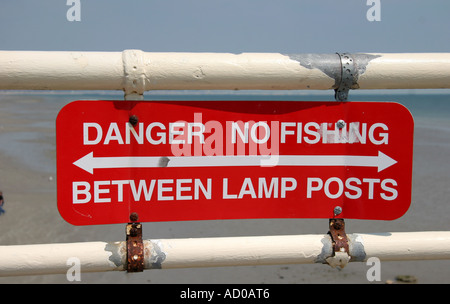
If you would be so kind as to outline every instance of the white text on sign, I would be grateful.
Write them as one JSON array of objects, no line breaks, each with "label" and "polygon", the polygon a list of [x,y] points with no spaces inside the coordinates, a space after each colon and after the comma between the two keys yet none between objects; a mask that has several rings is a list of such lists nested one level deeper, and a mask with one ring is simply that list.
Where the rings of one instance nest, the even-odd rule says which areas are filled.
[{"label": "white text on sign", "polygon": [[[371,200],[378,198],[387,201],[395,200],[398,196],[397,183],[394,179],[358,178],[348,178],[344,180],[337,177],[332,177],[324,179],[316,177],[309,177],[300,181],[293,177],[274,177],[270,178],[262,177],[255,179],[245,177],[241,180],[230,180],[226,178],[221,179],[221,191],[213,191],[213,178],[177,179],[125,180],[106,180],[90,182],[86,181],[72,182],[73,204],[99,203],[124,203],[124,197],[129,197],[132,202],[152,202],[198,200],[225,199],[243,199],[247,198],[258,199],[283,199],[289,196],[301,198],[299,194],[302,189],[305,193],[303,199],[310,199],[317,195],[324,195],[331,199],[357,199],[361,198]],[[222,195],[216,198],[215,195]]]},{"label": "white text on sign", "polygon": [[195,114],[194,122],[178,121],[165,124],[161,122],[139,123],[134,127],[128,122],[121,123],[111,122],[107,128],[95,122],[83,122],[83,146],[116,144],[121,145],[135,144],[140,145],[148,144],[153,145],[170,144],[173,156],[187,156],[242,155],[246,154],[245,145],[249,145],[248,155],[278,155],[280,145],[288,143],[301,144],[357,144],[387,145],[389,141],[389,127],[382,122],[370,124],[363,122],[340,123],[336,122],[285,122],[273,121],[269,122],[263,121],[227,121],[224,125],[217,121],[209,121],[204,124],[201,120],[201,114]]}]

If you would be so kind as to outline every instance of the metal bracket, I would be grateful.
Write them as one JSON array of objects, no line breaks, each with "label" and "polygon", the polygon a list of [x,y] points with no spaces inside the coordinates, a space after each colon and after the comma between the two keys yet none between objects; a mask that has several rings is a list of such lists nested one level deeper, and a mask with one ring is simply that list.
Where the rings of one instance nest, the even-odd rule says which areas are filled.
[{"label": "metal bracket", "polygon": [[130,215],[130,220],[131,222],[127,224],[126,229],[127,258],[127,272],[143,272],[144,268],[144,247],[142,237],[142,226],[138,221],[138,216],[135,212]]},{"label": "metal bracket", "polygon": [[357,83],[358,76],[358,72],[353,58],[351,54],[345,53],[337,53],[340,58],[341,64],[341,80],[339,86],[335,91],[335,97],[336,101],[348,101],[348,96],[349,90],[353,88]]},{"label": "metal bracket", "polygon": [[123,88],[124,92],[124,96],[125,100],[143,100],[144,98],[143,94],[144,94],[148,80],[145,75],[144,60],[144,52],[140,50],[126,50],[122,52],[122,60],[124,72]]},{"label": "metal bracket", "polygon": [[339,266],[340,268],[344,268],[350,260],[349,251],[348,239],[345,230],[345,224],[344,219],[329,219],[329,231],[328,233],[331,237],[333,249],[333,256],[327,258],[326,260],[328,264],[334,268],[335,267]]}]

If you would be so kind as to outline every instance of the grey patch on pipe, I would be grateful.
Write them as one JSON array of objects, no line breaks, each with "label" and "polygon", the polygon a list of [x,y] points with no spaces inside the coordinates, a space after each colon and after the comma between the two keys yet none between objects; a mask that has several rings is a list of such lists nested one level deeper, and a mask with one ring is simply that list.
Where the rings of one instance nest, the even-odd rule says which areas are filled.
[{"label": "grey patch on pipe", "polygon": [[349,249],[351,258],[350,262],[362,262],[366,260],[366,253],[365,251],[363,242],[362,237],[357,234],[348,234],[347,236],[349,243]]},{"label": "grey patch on pipe", "polygon": [[108,259],[116,266],[121,268],[125,268],[126,253],[126,249],[123,245],[121,241],[117,243],[107,243],[104,250],[111,253],[111,254]]},{"label": "grey patch on pipe", "polygon": [[290,59],[296,61],[303,67],[310,69],[318,69],[331,78],[335,80],[333,88],[338,87],[341,81],[341,67],[340,58],[338,54],[286,54]]},{"label": "grey patch on pipe", "polygon": [[[364,247],[363,241],[361,236],[357,234],[349,234],[347,235],[349,246],[349,254],[351,258],[349,262],[362,262],[366,260],[366,253]],[[331,237],[328,234],[323,237],[321,241],[323,245],[321,253],[318,256],[314,262],[317,263],[327,264],[326,258],[333,256],[333,250]]]},{"label": "grey patch on pipe", "polygon": [[326,258],[333,256],[333,251],[331,238],[327,233],[321,240],[321,241],[323,245],[321,253],[319,254],[314,262],[316,263],[327,264]]},{"label": "grey patch on pipe", "polygon": [[[334,54],[286,54],[290,59],[296,61],[303,67],[310,69],[318,69],[331,78],[335,80],[335,83],[331,89],[335,89],[339,87],[342,79],[342,73],[341,60],[339,55],[336,53]],[[357,71],[357,77],[365,73],[366,68],[370,61],[376,58],[381,57],[381,55],[376,55],[361,53],[359,54],[350,54],[354,61]],[[355,79],[356,84],[358,79]]]},{"label": "grey patch on pipe", "polygon": [[357,69],[358,73],[359,76],[365,73],[367,65],[369,64],[369,62],[377,58],[382,56],[380,55],[366,54],[362,53],[358,53],[356,54],[351,54],[351,55],[354,60],[355,65]]},{"label": "grey patch on pipe", "polygon": [[166,254],[162,249],[160,245],[160,242],[156,240],[151,240],[150,243],[151,244],[150,253],[148,256],[148,260],[151,269],[162,269],[162,264],[166,258]]}]

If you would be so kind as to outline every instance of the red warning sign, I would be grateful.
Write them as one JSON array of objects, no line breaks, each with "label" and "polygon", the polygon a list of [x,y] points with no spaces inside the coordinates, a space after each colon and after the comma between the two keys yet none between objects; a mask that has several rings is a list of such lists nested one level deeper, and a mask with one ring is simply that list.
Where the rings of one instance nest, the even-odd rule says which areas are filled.
[{"label": "red warning sign", "polygon": [[413,134],[414,124],[411,113],[398,103],[348,102],[225,101],[75,101],[63,107],[56,120],[57,144],[57,174],[58,208],[64,219],[76,225],[127,223],[132,212],[138,213],[140,222],[261,218],[332,218],[334,209],[337,205],[343,209],[339,217],[361,219],[393,220],[403,215],[410,206],[411,197]]}]

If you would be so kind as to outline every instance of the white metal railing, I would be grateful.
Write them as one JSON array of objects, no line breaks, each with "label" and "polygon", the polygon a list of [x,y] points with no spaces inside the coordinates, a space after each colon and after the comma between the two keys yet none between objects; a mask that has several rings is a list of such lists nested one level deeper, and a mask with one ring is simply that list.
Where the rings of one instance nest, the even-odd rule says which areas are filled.
[{"label": "white metal railing", "polygon": [[[144,240],[144,269],[163,269],[205,267],[293,264],[328,263],[327,259],[333,255],[331,240],[328,235],[290,235],[282,236],[232,237]],[[80,260],[81,272],[126,271],[126,242],[88,242],[80,243],[0,246],[0,276],[36,275],[41,274],[66,274],[69,267],[67,263],[73,256]],[[351,261],[364,262],[373,256],[382,261],[431,260],[450,259],[450,232],[408,232],[365,234],[348,234]]]},{"label": "white metal railing", "polygon": [[[339,54],[301,54],[285,55],[277,53],[245,53],[239,54],[217,53],[149,53],[138,50],[126,50],[122,52],[44,52],[22,51],[0,51],[0,89],[9,90],[124,90],[126,94],[134,93],[141,95],[148,90],[325,90],[336,89],[342,80],[342,71],[341,60]],[[450,88],[450,53],[403,53],[385,54],[351,54],[355,71],[353,89],[421,89]]]},{"label": "white metal railing", "polygon": [[[232,54],[208,53],[146,53],[139,50],[126,50],[122,52],[56,52],[0,51],[0,90],[124,90],[126,99],[142,99],[146,90],[322,90],[341,89],[344,83],[349,89],[426,89],[450,88],[450,53],[360,54],[350,54],[344,62],[341,54],[303,54],[285,55],[276,53],[266,54],[254,53]],[[296,236],[277,236],[148,240],[144,241],[144,269],[170,268],[299,263],[326,263],[345,267],[346,261],[330,262],[329,258],[333,256],[332,241],[328,235],[300,235]],[[87,243],[0,246],[0,276],[63,273],[67,272],[67,260],[71,257],[77,257],[82,263],[81,270],[86,272],[101,271],[126,270],[126,243],[86,242]],[[433,232],[411,232],[376,234],[349,234],[349,261],[364,261],[371,257],[388,260],[450,259],[450,232],[437,231]],[[345,73],[352,76],[349,82]]]}]

